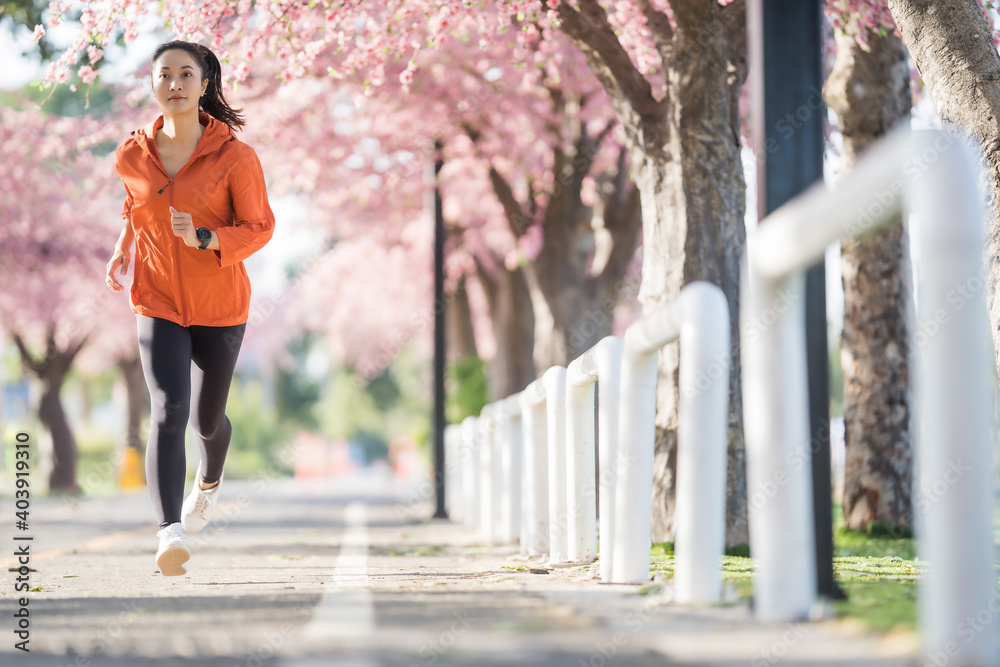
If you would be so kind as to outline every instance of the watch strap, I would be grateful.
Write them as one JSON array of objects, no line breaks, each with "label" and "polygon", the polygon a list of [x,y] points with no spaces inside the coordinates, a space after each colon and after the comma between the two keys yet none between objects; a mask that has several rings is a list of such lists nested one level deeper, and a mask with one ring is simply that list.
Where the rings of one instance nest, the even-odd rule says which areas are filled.
[{"label": "watch strap", "polygon": [[207,249],[208,245],[211,241],[212,237],[211,231],[206,228],[199,228],[196,230],[200,240],[200,244],[197,249],[203,250]]}]

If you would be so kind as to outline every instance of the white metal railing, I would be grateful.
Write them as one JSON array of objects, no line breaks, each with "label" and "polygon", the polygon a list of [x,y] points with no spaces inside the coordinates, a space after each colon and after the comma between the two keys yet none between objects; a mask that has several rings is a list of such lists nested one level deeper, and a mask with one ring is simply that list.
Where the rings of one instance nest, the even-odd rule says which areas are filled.
[{"label": "white metal railing", "polygon": [[[962,665],[995,665],[997,588],[994,573],[991,386],[993,355],[982,289],[983,212],[976,186],[979,173],[971,149],[943,132],[896,133],[871,149],[832,193],[819,184],[771,214],[753,235],[744,267],[740,326],[743,355],[743,396],[751,551],[757,563],[754,612],[763,620],[784,621],[806,618],[816,596],[804,327],[803,270],[820,259],[830,243],[861,236],[891,222],[902,210],[904,193],[913,212],[908,228],[915,280],[909,335],[916,454],[915,497],[931,501],[916,504],[920,554],[930,567],[920,586],[920,626],[928,656],[951,656],[960,649]],[[657,348],[679,335],[682,347],[677,499],[676,586],[679,601],[711,601],[719,596],[718,558],[723,542],[729,351],[728,309],[718,289],[696,283],[686,287],[675,302],[630,327],[623,343],[610,337],[565,368],[552,368],[499,409],[496,403],[461,424],[462,460],[459,484],[464,522],[495,538],[496,485],[520,480],[524,491],[518,529],[505,531],[505,539],[518,534],[524,556],[547,556],[552,563],[591,559],[593,500],[570,495],[591,490],[593,438],[592,381],[599,383],[600,560],[602,582],[642,582],[648,578]],[[498,415],[517,410],[521,421],[520,458],[511,458],[502,479],[491,474]],[[971,617],[983,631],[962,632]],[[958,291],[976,280],[980,288]]]},{"label": "white metal railing", "polygon": [[477,418],[471,416],[464,419],[461,424],[448,427],[460,429],[462,448],[460,455],[457,459],[446,460],[446,467],[460,467],[461,472],[453,487],[447,487],[446,499],[449,495],[462,499],[463,509],[461,515],[461,520],[466,527],[473,529],[478,525],[480,496],[476,485],[470,482],[477,478],[479,450],[476,446]]},{"label": "white metal railing", "polygon": [[[594,421],[594,382],[599,384],[598,404],[614,408],[602,410],[598,426],[599,494],[599,543],[608,546],[601,551],[599,567],[601,582],[612,583],[613,544],[614,540],[614,505],[616,482],[621,463],[617,447],[619,393],[622,340],[614,336],[608,336],[568,366],[568,378],[570,393],[568,409],[570,413],[571,439],[577,447],[593,449]],[[597,548],[591,542],[589,521],[583,530],[577,529],[578,549]],[[583,473],[577,470],[576,474],[584,485],[584,492],[574,497],[592,503],[593,479],[583,480]],[[583,508],[578,500],[573,506],[582,512]]]},{"label": "white metal railing", "polygon": [[[652,468],[655,426],[656,356],[660,347],[679,337],[682,348],[678,470],[692,480],[678,484],[677,597],[683,601],[717,601],[721,592],[719,558],[723,552],[730,341],[728,305],[721,289],[708,283],[696,282],[684,287],[676,300],[629,327],[624,340],[609,336],[566,367],[553,366],[521,393],[487,405],[473,427],[463,424],[463,433],[476,432],[477,458],[465,453],[475,471],[465,477],[476,481],[477,502],[466,501],[469,514],[478,506],[478,529],[490,543],[509,542],[519,537],[525,556],[546,556],[551,565],[592,562],[598,555],[598,511],[596,495],[600,495],[600,568],[602,582],[640,583],[648,580],[652,515]],[[594,381],[598,383],[600,417],[595,454]],[[510,494],[525,499],[521,507],[507,499]],[[460,493],[468,500],[469,484]]]},{"label": "white metal railing", "polygon": [[[916,503],[919,554],[930,565],[920,588],[920,626],[926,652],[949,660],[958,649],[961,665],[994,665],[996,658],[996,582],[994,561],[990,367],[994,362],[982,290],[954,295],[961,286],[982,278],[983,211],[976,185],[980,175],[973,152],[958,139],[939,131],[894,134],[870,150],[833,193],[818,185],[771,214],[760,226],[750,247],[742,311],[744,418],[747,448],[748,496],[761,492],[767,497],[750,519],[751,551],[758,563],[755,585],[755,610],[763,620],[787,621],[806,616],[816,593],[809,467],[802,281],[802,271],[822,257],[826,247],[839,239],[851,239],[889,223],[902,212],[904,194],[912,213],[907,230],[915,273],[913,309],[909,327],[916,461],[915,498],[930,498],[934,502]],[[958,463],[963,471],[960,481],[941,489],[932,486]],[[986,628],[977,632],[961,632],[970,618]]]},{"label": "white metal railing", "polygon": [[500,490],[499,521],[497,532],[497,540],[501,543],[512,543],[520,538],[522,480],[522,425],[521,410],[517,395],[515,395],[499,402],[500,418],[498,433],[498,454]]},{"label": "white metal railing", "polygon": [[562,564],[568,560],[567,519],[568,519],[567,460],[566,428],[565,423],[565,391],[566,367],[555,366],[548,369],[542,377],[546,400],[548,468],[549,526],[549,562],[553,564]]},{"label": "white metal railing", "polygon": [[721,289],[705,281],[685,285],[677,299],[632,325],[625,334],[622,362],[619,425],[619,447],[627,462],[617,482],[612,579],[617,582],[637,583],[648,579],[651,518],[657,349],[680,337],[678,455],[677,522],[675,549],[675,595],[680,602],[700,602],[717,600],[721,594],[720,559],[724,551],[730,345],[730,320],[727,302]]},{"label": "white metal railing", "polygon": [[517,396],[521,408],[522,420],[523,464],[522,481],[524,490],[522,507],[521,550],[522,554],[529,557],[537,557],[549,554],[549,473],[547,443],[548,424],[544,389],[539,381],[535,381]]}]

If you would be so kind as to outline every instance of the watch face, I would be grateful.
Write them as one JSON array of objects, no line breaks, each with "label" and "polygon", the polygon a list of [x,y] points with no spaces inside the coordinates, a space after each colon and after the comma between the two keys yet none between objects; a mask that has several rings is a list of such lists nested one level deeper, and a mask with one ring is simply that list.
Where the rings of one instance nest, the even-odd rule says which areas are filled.
[{"label": "watch face", "polygon": [[212,232],[206,228],[198,228],[196,231],[198,239],[203,241],[207,241],[211,240],[212,236]]}]

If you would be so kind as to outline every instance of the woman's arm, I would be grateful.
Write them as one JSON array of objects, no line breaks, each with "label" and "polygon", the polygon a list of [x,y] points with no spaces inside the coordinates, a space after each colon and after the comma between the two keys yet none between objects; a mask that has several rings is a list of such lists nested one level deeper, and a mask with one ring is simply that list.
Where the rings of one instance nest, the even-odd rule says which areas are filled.
[{"label": "woman's arm", "polygon": [[107,266],[107,286],[113,291],[120,291],[124,288],[119,282],[114,275],[115,271],[120,269],[120,275],[126,275],[128,267],[130,263],[130,249],[134,240],[134,233],[129,219],[125,219],[123,227],[117,242],[116,242],[112,257]]},{"label": "woman's arm", "polygon": [[246,147],[240,162],[230,171],[229,188],[233,206],[234,220],[232,226],[219,227],[214,231],[212,243],[209,247],[213,249],[219,266],[230,266],[243,261],[265,245],[272,237],[275,221],[273,213],[269,205],[263,172],[260,162],[252,148]]},{"label": "woman's arm", "polygon": [[128,252],[134,240],[134,231],[133,231],[130,219],[123,219],[124,224],[115,247],[117,249],[123,249]]}]

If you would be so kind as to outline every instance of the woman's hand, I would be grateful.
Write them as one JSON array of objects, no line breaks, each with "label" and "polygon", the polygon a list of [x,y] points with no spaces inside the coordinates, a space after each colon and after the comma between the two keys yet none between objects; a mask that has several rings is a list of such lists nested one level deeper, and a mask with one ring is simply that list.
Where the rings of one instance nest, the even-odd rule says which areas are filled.
[{"label": "woman's hand", "polygon": [[191,214],[179,212],[170,205],[171,221],[174,235],[179,237],[184,243],[190,247],[199,247],[201,243],[197,236],[196,230]]},{"label": "woman's hand", "polygon": [[123,286],[119,283],[114,274],[116,270],[120,268],[120,275],[126,275],[128,267],[130,263],[130,253],[128,247],[123,248],[119,245],[115,249],[113,256],[107,265],[107,286],[113,291],[117,292],[122,290]]}]

